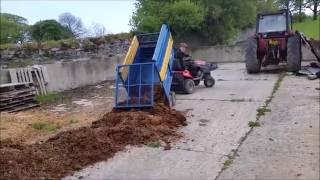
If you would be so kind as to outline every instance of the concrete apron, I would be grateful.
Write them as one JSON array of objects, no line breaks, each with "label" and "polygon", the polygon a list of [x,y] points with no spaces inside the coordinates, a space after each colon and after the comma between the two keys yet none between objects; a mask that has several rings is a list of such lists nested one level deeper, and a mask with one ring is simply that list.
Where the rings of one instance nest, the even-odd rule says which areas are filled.
[{"label": "concrete apron", "polygon": [[320,87],[320,80],[309,81],[306,77],[286,76],[282,82],[280,87],[269,106],[270,112],[260,118],[261,127],[256,127],[240,147],[238,153],[233,163],[229,168],[222,172],[218,179],[309,179],[319,179],[319,158],[320,154],[319,149],[320,145],[319,128],[319,112],[320,108],[319,103],[319,95],[320,91],[315,89]]},{"label": "concrete apron", "polygon": [[241,140],[250,129],[248,125],[248,121],[254,121],[256,117],[256,109],[263,105],[265,100],[270,96],[274,85],[278,78],[278,74],[270,74],[263,73],[256,75],[248,75],[245,69],[245,65],[241,63],[233,63],[229,64],[221,64],[217,70],[211,73],[216,80],[216,85],[212,88],[205,88],[203,84],[199,86],[194,94],[188,95],[178,95],[176,109],[183,111],[188,111],[188,125],[180,130],[186,135],[175,144],[173,144],[171,150],[165,152],[162,148],[138,147],[128,147],[127,152],[119,152],[111,159],[106,162],[101,162],[86,168],[76,173],[71,177],[66,177],[66,179],[78,179],[81,175],[83,179],[212,179],[216,178],[222,168],[227,156],[230,152],[238,147]]}]

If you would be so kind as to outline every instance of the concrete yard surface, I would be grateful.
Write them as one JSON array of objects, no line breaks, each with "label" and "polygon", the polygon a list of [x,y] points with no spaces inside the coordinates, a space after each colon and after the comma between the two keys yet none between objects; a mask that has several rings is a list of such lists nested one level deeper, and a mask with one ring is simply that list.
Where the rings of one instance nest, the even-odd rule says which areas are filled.
[{"label": "concrete yard surface", "polygon": [[[263,178],[268,169],[277,168],[282,164],[284,168],[291,164],[297,164],[298,169],[294,167],[273,173],[268,173],[270,179],[300,177],[316,178],[320,175],[316,173],[319,167],[319,129],[319,91],[315,89],[320,81],[309,81],[304,77],[286,76],[270,105],[271,111],[261,118],[261,127],[257,127],[251,132],[248,123],[256,119],[257,109],[262,106],[272,93],[275,85],[279,78],[279,73],[273,73],[269,71],[254,75],[247,75],[244,63],[230,63],[226,64],[219,64],[219,68],[211,73],[216,80],[216,85],[211,88],[205,88],[203,84],[196,88],[195,93],[190,95],[177,95],[177,102],[176,109],[186,112],[188,125],[180,130],[184,133],[184,137],[174,144],[171,149],[166,151],[162,148],[140,147],[128,147],[127,151],[118,153],[112,158],[107,161],[90,166],[64,179],[179,179],[255,179],[257,174]],[[225,163],[228,159],[231,152],[237,151],[240,145],[239,155],[226,170]]]},{"label": "concrete yard surface", "polygon": [[319,91],[314,88],[319,88],[319,80],[312,81],[308,80],[304,77],[286,76],[283,81],[269,107],[271,111],[260,119],[261,127],[257,127],[253,131],[243,143],[239,149],[238,153],[232,165],[222,173],[219,179],[311,179],[319,179],[319,141],[320,143],[319,134]]}]

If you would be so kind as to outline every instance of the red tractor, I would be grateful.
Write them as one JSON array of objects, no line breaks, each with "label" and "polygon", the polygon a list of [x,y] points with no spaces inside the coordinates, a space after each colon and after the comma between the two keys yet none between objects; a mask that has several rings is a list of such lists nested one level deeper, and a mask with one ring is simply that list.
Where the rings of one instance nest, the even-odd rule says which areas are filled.
[{"label": "red tractor", "polygon": [[262,65],[264,67],[270,65],[277,65],[281,62],[286,62],[287,68],[288,71],[295,72],[299,71],[301,67],[301,61],[302,57],[301,48],[301,38],[299,33],[292,30],[291,12],[285,10],[281,10],[274,13],[262,13],[257,15],[256,34],[248,40],[248,45],[245,56],[246,68],[248,73],[259,73]]}]

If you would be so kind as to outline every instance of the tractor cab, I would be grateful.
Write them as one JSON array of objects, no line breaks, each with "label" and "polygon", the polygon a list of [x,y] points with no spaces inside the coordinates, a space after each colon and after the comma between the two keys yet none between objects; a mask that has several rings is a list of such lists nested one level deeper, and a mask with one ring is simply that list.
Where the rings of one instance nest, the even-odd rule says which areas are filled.
[{"label": "tractor cab", "polygon": [[263,37],[263,38],[276,37],[283,37],[288,35],[292,28],[291,13],[284,9],[277,12],[271,13],[264,13],[258,14],[257,18],[257,22],[256,33]]},{"label": "tractor cab", "polygon": [[291,15],[289,11],[284,9],[276,12],[268,13],[262,13],[257,15],[256,30],[255,35],[248,40],[248,45],[245,56],[246,60],[246,68],[248,73],[256,73],[260,72],[261,66],[265,67],[269,65],[277,65],[280,63],[287,63],[287,70],[293,72],[300,70],[301,66],[301,41],[299,32],[292,31],[292,26]]},{"label": "tractor cab", "polygon": [[277,12],[271,13],[264,13],[258,14],[257,19],[256,33],[260,35],[263,38],[279,37],[283,37],[288,35],[292,28],[291,13],[288,11],[284,9]]}]

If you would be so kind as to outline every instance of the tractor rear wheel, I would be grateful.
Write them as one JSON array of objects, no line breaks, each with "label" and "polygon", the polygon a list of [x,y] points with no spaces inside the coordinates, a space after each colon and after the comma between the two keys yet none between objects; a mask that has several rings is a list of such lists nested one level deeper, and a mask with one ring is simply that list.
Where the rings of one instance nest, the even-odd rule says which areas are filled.
[{"label": "tractor rear wheel", "polygon": [[294,72],[296,72],[300,70],[301,68],[301,61],[302,57],[301,48],[301,39],[296,33],[295,35],[288,38],[287,45],[287,71]]},{"label": "tractor rear wheel", "polygon": [[259,73],[261,68],[261,62],[257,57],[257,40],[254,38],[250,38],[248,42],[248,46],[247,47],[245,56],[246,68],[248,73]]}]

